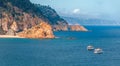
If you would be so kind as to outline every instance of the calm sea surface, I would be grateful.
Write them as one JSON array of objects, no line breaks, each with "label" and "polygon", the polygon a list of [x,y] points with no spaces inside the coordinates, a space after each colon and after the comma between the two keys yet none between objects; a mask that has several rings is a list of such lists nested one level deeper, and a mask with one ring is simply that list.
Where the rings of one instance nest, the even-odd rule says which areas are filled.
[{"label": "calm sea surface", "polygon": [[[55,35],[60,38],[54,39],[16,39],[0,39],[0,66],[120,66],[120,27],[115,27],[105,26],[99,27],[101,26],[96,26],[92,27],[88,26],[86,27],[91,31],[87,32],[55,32]],[[94,54],[93,51],[87,51],[86,48],[88,45],[92,45],[96,48],[100,47],[101,48],[103,49],[104,53],[99,55],[100,54]]]}]

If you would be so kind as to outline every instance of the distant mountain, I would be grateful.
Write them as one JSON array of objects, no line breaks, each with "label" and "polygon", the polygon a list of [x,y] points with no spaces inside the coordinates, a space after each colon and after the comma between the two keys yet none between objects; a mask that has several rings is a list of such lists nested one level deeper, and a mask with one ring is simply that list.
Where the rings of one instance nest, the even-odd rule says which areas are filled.
[{"label": "distant mountain", "polygon": [[120,25],[119,22],[113,21],[115,20],[110,20],[97,18],[91,18],[87,17],[87,16],[83,18],[82,16],[77,17],[75,16],[62,16],[68,23],[73,24],[80,24],[85,26],[90,25],[94,25],[92,26],[99,25],[97,26],[110,25],[108,26]]}]

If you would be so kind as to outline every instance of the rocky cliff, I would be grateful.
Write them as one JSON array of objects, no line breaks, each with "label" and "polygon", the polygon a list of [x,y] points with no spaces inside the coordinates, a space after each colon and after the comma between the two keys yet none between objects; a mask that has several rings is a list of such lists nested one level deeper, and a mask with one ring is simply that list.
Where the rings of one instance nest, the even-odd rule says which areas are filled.
[{"label": "rocky cliff", "polygon": [[[53,38],[54,36],[52,30],[57,31],[68,31],[69,27],[67,21],[66,21],[59,16],[55,10],[48,6],[38,5],[40,4],[34,4],[29,1],[31,0],[0,0],[0,34],[5,35],[5,34],[10,35],[18,35],[24,37],[31,38]],[[72,28],[74,28],[73,26]],[[76,27],[75,29],[77,29]],[[47,28],[48,27],[50,28]],[[32,34],[29,34],[30,33]],[[38,37],[37,36],[38,34]]]},{"label": "rocky cliff", "polygon": [[30,15],[26,13],[25,13],[21,16],[16,16],[22,18],[18,21],[15,20],[7,14],[5,13],[4,13],[1,15],[5,17],[3,18],[2,18],[0,22],[1,24],[1,28],[4,32],[4,34],[9,35],[16,35],[15,33],[19,33],[18,34],[16,34],[21,37],[32,38],[54,38],[53,32],[52,31],[52,27],[48,24],[46,23],[48,22],[46,22],[40,18],[36,17],[38,16],[33,17]]},{"label": "rocky cliff", "polygon": [[[33,4],[28,0],[0,0],[0,33],[3,35],[16,35],[16,32],[18,36],[29,38],[54,38],[54,37],[51,26],[48,24],[49,22],[48,18],[43,16],[41,12],[37,12],[37,10],[38,8],[33,5],[35,4]],[[28,33],[30,32],[31,34]],[[39,24],[39,28],[38,26]]]},{"label": "rocky cliff", "polygon": [[32,28],[19,33],[17,35],[21,37],[34,38],[54,38],[53,32],[52,31],[52,27],[48,24],[44,22],[42,22],[38,25],[33,27]]}]

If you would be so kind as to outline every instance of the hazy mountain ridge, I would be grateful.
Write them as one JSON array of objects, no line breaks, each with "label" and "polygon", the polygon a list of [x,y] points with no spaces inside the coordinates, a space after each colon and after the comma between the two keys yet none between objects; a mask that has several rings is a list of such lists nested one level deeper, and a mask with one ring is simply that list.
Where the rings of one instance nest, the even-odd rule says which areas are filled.
[{"label": "hazy mountain ridge", "polygon": [[119,26],[120,25],[120,21],[117,19],[115,19],[116,17],[106,14],[103,13],[99,14],[85,13],[76,13],[70,12],[66,13],[62,12],[59,12],[59,13],[63,19],[64,18],[68,23],[73,24],[80,24],[85,26],[89,25],[87,26]]},{"label": "hazy mountain ridge", "polygon": [[104,25],[108,26],[106,25],[110,26],[108,25],[112,26],[113,24],[113,26],[115,25],[119,25],[119,23],[118,22],[114,20],[110,20],[97,18],[89,18],[85,17],[87,18],[80,17],[66,16],[62,16],[66,21],[67,19],[67,23],[68,22],[71,24],[80,24],[85,26],[89,26],[92,25],[90,26],[95,25],[101,26]]}]

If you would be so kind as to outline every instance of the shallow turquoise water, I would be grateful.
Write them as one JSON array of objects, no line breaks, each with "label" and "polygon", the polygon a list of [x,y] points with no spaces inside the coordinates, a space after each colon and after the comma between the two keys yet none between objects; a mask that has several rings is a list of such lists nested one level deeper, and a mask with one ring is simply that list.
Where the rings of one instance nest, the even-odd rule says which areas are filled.
[{"label": "shallow turquoise water", "polygon": [[[86,27],[90,30],[92,30],[92,32],[55,32],[55,35],[59,37],[61,38],[53,39],[15,39],[0,39],[0,66],[120,66],[120,31],[120,27],[101,27],[95,26],[97,27]],[[86,48],[90,44],[96,47],[96,48],[99,47],[103,49],[105,53],[98,55],[99,54],[95,54],[91,51],[87,51]]]}]

